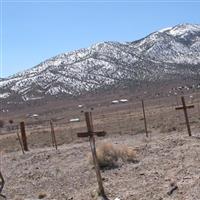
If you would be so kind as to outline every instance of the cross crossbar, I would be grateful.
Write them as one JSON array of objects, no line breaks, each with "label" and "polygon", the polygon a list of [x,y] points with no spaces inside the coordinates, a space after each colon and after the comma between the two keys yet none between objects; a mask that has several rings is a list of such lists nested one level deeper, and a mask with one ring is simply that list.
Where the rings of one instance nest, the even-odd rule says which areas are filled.
[{"label": "cross crossbar", "polygon": [[[194,105],[189,105],[185,107],[187,109],[195,108],[194,107]],[[179,106],[179,107],[174,108],[177,110],[179,110],[184,109],[184,107],[183,106]]]},{"label": "cross crossbar", "polygon": [[90,134],[93,134],[99,137],[102,137],[106,135],[107,133],[104,131],[99,131],[91,133],[87,132],[83,132],[77,133],[77,136],[80,137],[87,137],[92,135]]}]

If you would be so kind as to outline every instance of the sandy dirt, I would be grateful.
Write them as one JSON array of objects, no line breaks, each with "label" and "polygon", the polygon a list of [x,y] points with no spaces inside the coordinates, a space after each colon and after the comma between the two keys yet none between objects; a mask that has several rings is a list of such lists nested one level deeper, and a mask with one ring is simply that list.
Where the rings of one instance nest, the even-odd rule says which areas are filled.
[{"label": "sandy dirt", "polygon": [[[114,169],[106,170],[102,171],[105,189],[109,199],[113,200],[117,197],[123,200],[200,200],[200,133],[197,129],[191,138],[184,132],[174,132],[166,133],[152,132],[150,138],[146,139],[144,134],[130,135],[113,135],[109,136],[105,139],[98,139],[97,144],[104,142],[111,142],[116,145],[124,144],[128,146],[133,147],[137,150],[137,162],[131,163],[119,161],[119,166]],[[23,156],[21,152],[1,153],[1,167],[6,183],[3,193],[10,199],[24,199],[30,200],[39,199],[40,194],[44,194],[44,199],[69,200],[93,200],[92,195],[97,188],[96,176],[94,170],[88,162],[88,153],[90,152],[89,143],[86,141],[82,143],[75,143],[59,146],[58,150],[49,147],[45,148],[32,149]],[[178,186],[171,195],[167,193],[175,186]]]}]

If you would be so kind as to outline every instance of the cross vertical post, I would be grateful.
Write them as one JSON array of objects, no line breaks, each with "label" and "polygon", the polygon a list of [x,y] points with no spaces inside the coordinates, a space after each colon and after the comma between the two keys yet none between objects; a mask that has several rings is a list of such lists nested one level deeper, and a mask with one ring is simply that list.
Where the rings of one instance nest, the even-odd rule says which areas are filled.
[{"label": "cross vertical post", "polygon": [[147,138],[148,136],[148,132],[147,128],[146,115],[145,113],[144,102],[142,98],[142,107],[143,111],[144,123],[146,135]]},{"label": "cross vertical post", "polygon": [[180,107],[176,107],[176,111],[177,110],[183,109],[185,117],[186,124],[188,132],[188,135],[191,136],[192,136],[191,131],[189,120],[188,116],[187,109],[194,108],[194,105],[192,105],[186,106],[185,100],[184,96],[181,97],[182,105],[184,105]]},{"label": "cross vertical post", "polygon": [[26,134],[25,127],[25,123],[24,122],[20,122],[20,127],[22,140],[23,146],[24,151],[28,151],[28,147]]}]

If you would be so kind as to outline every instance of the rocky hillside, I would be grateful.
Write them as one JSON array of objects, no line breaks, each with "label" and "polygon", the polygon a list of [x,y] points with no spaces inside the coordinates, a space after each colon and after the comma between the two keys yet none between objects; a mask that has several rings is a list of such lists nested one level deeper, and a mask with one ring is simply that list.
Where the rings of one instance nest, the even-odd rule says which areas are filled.
[{"label": "rocky hillside", "polygon": [[0,79],[0,99],[16,98],[26,101],[32,99],[39,99],[48,96],[52,96],[65,94],[70,95],[74,95],[97,88],[103,88],[109,85],[118,84],[122,84],[125,82],[157,80],[166,79],[170,79],[183,76],[191,76],[200,74],[200,25],[182,24],[174,27],[161,30],[153,33],[142,39],[137,41],[124,43],[114,42],[108,42],[98,43],[88,48],[75,51],[68,53],[64,53],[49,59],[30,69],[16,74],[5,79]]}]

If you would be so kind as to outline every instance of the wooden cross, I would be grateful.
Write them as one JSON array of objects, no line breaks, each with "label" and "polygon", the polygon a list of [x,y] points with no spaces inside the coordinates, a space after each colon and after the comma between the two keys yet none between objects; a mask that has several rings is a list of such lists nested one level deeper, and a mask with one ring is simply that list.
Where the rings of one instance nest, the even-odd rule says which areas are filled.
[{"label": "wooden cross", "polygon": [[106,135],[106,133],[105,131],[101,131],[95,132],[93,126],[92,117],[92,113],[90,112],[85,112],[85,118],[88,132],[77,133],[77,136],[80,137],[89,137],[89,139],[92,155],[95,169],[97,178],[97,180],[99,188],[100,195],[102,196],[103,200],[108,200],[108,199],[105,193],[102,181],[102,179],[99,166],[96,152],[95,139],[94,135],[101,137]]},{"label": "wooden cross", "polygon": [[182,110],[183,109],[185,117],[187,128],[189,136],[193,135],[191,133],[190,125],[187,112],[187,109],[194,108],[194,105],[192,105],[186,106],[185,100],[183,96],[181,97],[182,105],[184,106],[180,106],[175,108],[177,110]]}]

